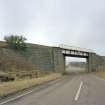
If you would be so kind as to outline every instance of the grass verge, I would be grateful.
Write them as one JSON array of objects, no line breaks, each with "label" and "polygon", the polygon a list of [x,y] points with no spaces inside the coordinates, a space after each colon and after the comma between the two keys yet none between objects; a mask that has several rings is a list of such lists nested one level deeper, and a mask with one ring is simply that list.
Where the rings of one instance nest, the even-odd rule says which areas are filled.
[{"label": "grass verge", "polygon": [[0,97],[3,97],[8,95],[11,94],[18,92],[25,89],[30,88],[30,87],[39,85],[43,83],[57,79],[61,77],[62,75],[58,73],[52,73],[54,74],[47,75],[43,77],[30,79],[23,80],[19,80],[11,82],[4,83],[0,84]]},{"label": "grass verge", "polygon": [[104,79],[105,79],[105,71],[100,71],[102,72],[96,72],[94,73],[95,75]]}]

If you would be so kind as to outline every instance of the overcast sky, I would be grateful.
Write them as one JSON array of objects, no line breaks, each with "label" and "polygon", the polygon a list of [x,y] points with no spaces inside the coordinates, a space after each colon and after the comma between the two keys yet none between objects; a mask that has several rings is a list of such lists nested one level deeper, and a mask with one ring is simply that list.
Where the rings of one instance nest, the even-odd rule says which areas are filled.
[{"label": "overcast sky", "polygon": [[37,43],[47,45],[57,46],[60,44],[66,44],[72,46],[77,46],[85,48],[93,49],[94,50],[98,53],[102,55],[105,55],[105,0],[0,0],[0,40],[3,40],[4,35],[16,34],[23,35],[29,40],[26,41],[33,43]]}]

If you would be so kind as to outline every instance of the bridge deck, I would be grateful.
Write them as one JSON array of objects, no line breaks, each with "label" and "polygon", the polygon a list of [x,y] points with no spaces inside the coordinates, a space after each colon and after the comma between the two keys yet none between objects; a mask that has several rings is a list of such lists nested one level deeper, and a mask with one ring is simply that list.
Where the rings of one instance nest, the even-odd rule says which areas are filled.
[{"label": "bridge deck", "polygon": [[73,51],[82,52],[93,53],[94,51],[90,49],[83,48],[71,46],[66,45],[62,44],[59,45],[59,46],[62,50],[66,50]]}]

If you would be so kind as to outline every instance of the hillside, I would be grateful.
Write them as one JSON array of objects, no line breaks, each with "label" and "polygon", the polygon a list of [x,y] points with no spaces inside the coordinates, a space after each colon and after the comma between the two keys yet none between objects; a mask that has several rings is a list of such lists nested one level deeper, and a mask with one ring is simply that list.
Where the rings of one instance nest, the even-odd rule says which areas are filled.
[{"label": "hillside", "polygon": [[27,47],[28,48],[24,51],[21,51],[15,50],[8,48],[6,43],[1,41],[0,42],[0,72],[7,73],[17,73],[14,75],[19,75],[20,72],[20,74],[24,73],[24,75],[26,75],[30,74],[30,71],[32,75],[34,71],[35,72],[38,71],[43,72],[49,72],[53,70],[52,61],[52,48],[51,48],[47,46],[38,45],[34,44],[29,44],[28,42]]}]

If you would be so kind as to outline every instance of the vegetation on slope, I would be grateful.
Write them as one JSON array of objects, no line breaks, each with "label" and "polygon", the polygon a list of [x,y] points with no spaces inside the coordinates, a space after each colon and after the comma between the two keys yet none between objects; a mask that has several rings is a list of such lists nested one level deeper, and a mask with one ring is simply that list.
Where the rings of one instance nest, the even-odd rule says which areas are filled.
[{"label": "vegetation on slope", "polygon": [[0,97],[6,96],[10,94],[15,93],[22,90],[26,89],[30,87],[39,85],[46,82],[57,79],[61,77],[61,74],[53,73],[54,74],[46,75],[46,76],[35,79],[36,78],[31,79],[19,80],[11,82],[4,83],[0,84]]},{"label": "vegetation on slope", "polygon": [[[4,78],[9,78],[7,76],[11,77],[15,79],[28,78],[36,78],[40,76],[42,76],[48,74],[49,74],[49,72],[42,70],[44,71],[40,71],[37,66],[39,61],[35,60],[39,58],[38,54],[42,55],[43,58],[43,54],[47,55],[52,51],[48,50],[45,49],[50,49],[46,46],[44,46],[32,44],[25,43],[26,38],[22,37],[23,36],[12,35],[10,36],[6,36],[5,38],[5,42],[0,42],[0,79],[5,80],[5,79]],[[40,51],[41,48],[43,52]],[[42,60],[44,59],[42,58],[41,58]],[[26,48],[25,50],[23,49]],[[4,77],[3,79],[3,75]],[[7,79],[6,81],[8,81]]]},{"label": "vegetation on slope", "polygon": [[10,48],[20,50],[25,50],[26,48],[26,42],[25,44],[26,38],[25,37],[17,35],[12,35],[8,36],[5,36],[4,39]]}]

